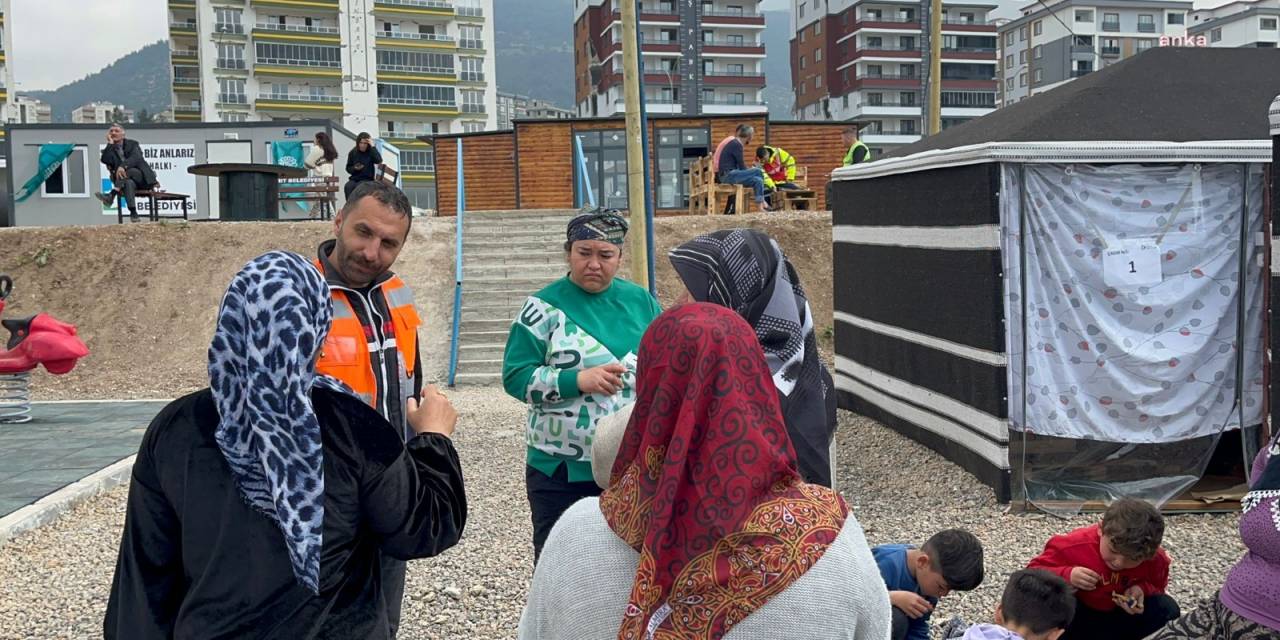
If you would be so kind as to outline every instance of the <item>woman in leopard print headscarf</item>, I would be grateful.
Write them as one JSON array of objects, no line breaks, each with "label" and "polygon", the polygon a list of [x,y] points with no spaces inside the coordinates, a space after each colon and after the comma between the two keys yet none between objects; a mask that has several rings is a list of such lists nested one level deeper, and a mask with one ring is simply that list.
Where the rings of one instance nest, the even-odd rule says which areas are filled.
[{"label": "woman in leopard print headscarf", "polygon": [[333,637],[388,638],[390,631],[377,575],[380,553],[406,559],[434,555],[458,542],[467,513],[458,458],[450,440],[457,414],[433,387],[423,394],[421,408],[411,399],[408,419],[418,436],[403,444],[397,430],[335,380],[314,374],[314,366],[332,316],[329,290],[313,265],[297,254],[273,251],[250,262],[235,276],[223,299],[209,353],[210,388],[174,401],[157,416],[147,430],[134,465],[124,532],[104,626],[105,638],[155,639],[176,637],[297,638]]}]

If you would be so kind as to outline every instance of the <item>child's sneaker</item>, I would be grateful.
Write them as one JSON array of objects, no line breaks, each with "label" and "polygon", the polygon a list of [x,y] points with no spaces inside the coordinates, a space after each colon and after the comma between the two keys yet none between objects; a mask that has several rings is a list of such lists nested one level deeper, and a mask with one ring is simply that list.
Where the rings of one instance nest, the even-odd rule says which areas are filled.
[{"label": "child's sneaker", "polygon": [[942,636],[945,640],[949,640],[963,637],[969,625],[966,624],[962,617],[955,615],[942,628]]}]

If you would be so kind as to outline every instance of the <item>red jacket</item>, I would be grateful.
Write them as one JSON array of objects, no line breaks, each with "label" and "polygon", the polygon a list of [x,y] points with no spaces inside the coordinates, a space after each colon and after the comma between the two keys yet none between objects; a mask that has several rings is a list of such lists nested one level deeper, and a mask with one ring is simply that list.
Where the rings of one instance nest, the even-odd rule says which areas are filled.
[{"label": "red jacket", "polygon": [[1067,534],[1053,536],[1047,543],[1044,551],[1030,562],[1028,568],[1046,569],[1058,574],[1069,582],[1072,569],[1080,565],[1096,572],[1102,577],[1100,584],[1092,591],[1076,591],[1078,601],[1095,610],[1108,611],[1116,606],[1112,598],[1112,593],[1122,593],[1133,585],[1140,585],[1146,596],[1163,594],[1167,588],[1170,558],[1163,548],[1158,550],[1156,556],[1132,569],[1116,572],[1106,567],[1100,552],[1100,525],[1096,524],[1074,530]]}]

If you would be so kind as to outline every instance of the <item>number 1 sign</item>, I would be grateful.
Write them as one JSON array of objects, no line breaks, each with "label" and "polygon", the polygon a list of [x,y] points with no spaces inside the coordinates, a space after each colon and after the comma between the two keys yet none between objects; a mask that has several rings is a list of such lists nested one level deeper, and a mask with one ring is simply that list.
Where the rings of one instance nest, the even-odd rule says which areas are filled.
[{"label": "number 1 sign", "polygon": [[1107,285],[1115,287],[1138,287],[1159,284],[1162,280],[1161,250],[1154,240],[1148,239],[1121,240],[1103,252],[1103,280]]}]

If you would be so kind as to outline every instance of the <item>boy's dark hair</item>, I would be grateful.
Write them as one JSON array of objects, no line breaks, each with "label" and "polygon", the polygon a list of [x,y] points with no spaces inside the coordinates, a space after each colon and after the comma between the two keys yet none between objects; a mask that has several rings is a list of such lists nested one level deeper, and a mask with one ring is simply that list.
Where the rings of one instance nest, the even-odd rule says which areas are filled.
[{"label": "boy's dark hair", "polygon": [[756,147],[755,155],[757,159],[767,159],[770,154],[770,150],[768,146],[763,145]]},{"label": "boy's dark hair", "polygon": [[1131,498],[1121,498],[1108,507],[1103,517],[1101,525],[1101,533],[1109,538],[1114,551],[1132,560],[1147,560],[1155,556],[1161,544],[1165,527],[1163,517],[1155,507],[1144,501]]},{"label": "boy's dark hair", "polygon": [[1012,573],[1001,598],[1001,605],[1004,621],[1025,627],[1037,635],[1058,629],[1066,629],[1074,617],[1076,606],[1076,599],[1069,584],[1061,577],[1048,571],[1037,569],[1025,569]]},{"label": "boy's dark hair", "polygon": [[963,591],[971,591],[981,584],[984,574],[982,543],[972,534],[962,529],[947,529],[933,535],[923,546],[921,550],[930,558],[933,569],[941,574],[950,590]]}]

